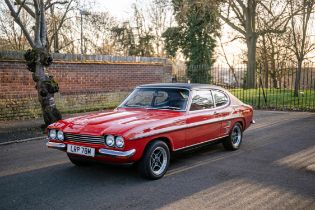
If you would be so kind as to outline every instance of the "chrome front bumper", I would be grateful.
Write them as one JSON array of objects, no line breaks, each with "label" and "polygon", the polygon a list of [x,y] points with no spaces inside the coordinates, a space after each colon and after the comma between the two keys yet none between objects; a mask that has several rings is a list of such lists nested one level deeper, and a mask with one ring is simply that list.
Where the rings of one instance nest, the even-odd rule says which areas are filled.
[{"label": "chrome front bumper", "polygon": [[62,150],[66,149],[66,145],[63,143],[51,142],[47,142],[46,145],[50,148],[61,149]]},{"label": "chrome front bumper", "polygon": [[134,155],[136,151],[137,150],[133,149],[126,151],[119,151],[104,149],[99,149],[99,153],[103,155],[107,155],[112,157],[121,158],[128,158]]},{"label": "chrome front bumper", "polygon": [[[103,148],[98,150],[98,152],[102,155],[104,155],[116,158],[128,158],[132,156],[136,153],[136,149],[132,149],[127,151],[118,151],[106,149]],[[52,142],[47,142],[46,144],[49,148],[53,148],[63,150],[67,149],[66,148],[66,144],[62,143]]]}]

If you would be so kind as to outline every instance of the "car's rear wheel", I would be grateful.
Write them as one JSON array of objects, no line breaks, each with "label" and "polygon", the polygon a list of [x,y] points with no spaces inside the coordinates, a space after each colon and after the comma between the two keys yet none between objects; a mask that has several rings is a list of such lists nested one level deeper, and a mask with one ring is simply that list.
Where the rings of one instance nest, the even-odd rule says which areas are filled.
[{"label": "car's rear wheel", "polygon": [[77,158],[73,156],[68,154],[68,157],[71,162],[75,165],[80,167],[85,166],[87,166],[91,164],[87,161],[79,158]]},{"label": "car's rear wheel", "polygon": [[169,165],[170,159],[170,152],[168,147],[166,143],[162,141],[154,141],[149,144],[144,152],[143,156],[138,165],[138,168],[141,176],[148,179],[158,179],[163,177],[167,170]]},{"label": "car's rear wheel", "polygon": [[242,127],[240,123],[235,123],[229,135],[229,136],[224,139],[223,144],[224,148],[228,150],[236,150],[240,148],[242,142],[243,132]]}]

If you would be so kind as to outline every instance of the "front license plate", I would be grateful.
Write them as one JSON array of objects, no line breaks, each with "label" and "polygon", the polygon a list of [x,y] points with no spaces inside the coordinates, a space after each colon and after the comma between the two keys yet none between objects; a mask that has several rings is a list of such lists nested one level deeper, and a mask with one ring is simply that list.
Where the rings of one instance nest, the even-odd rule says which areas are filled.
[{"label": "front license plate", "polygon": [[67,147],[67,151],[68,153],[77,154],[81,155],[94,157],[95,155],[95,148],[86,147],[74,145],[68,144]]}]

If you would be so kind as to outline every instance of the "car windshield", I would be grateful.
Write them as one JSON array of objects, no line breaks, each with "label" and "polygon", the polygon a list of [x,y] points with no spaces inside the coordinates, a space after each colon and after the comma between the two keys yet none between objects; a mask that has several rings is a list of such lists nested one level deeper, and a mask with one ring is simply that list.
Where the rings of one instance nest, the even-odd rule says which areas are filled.
[{"label": "car windshield", "polygon": [[180,110],[185,110],[186,108],[189,95],[189,90],[185,89],[165,88],[138,88],[134,90],[120,106],[120,107],[125,108],[136,108],[157,109]]}]

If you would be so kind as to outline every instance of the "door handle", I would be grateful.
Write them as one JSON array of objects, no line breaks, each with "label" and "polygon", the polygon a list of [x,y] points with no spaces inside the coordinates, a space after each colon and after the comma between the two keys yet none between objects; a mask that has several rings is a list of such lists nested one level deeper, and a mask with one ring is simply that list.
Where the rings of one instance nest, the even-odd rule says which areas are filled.
[{"label": "door handle", "polygon": [[214,116],[217,116],[215,117],[220,116],[220,113],[216,111],[214,112]]}]

